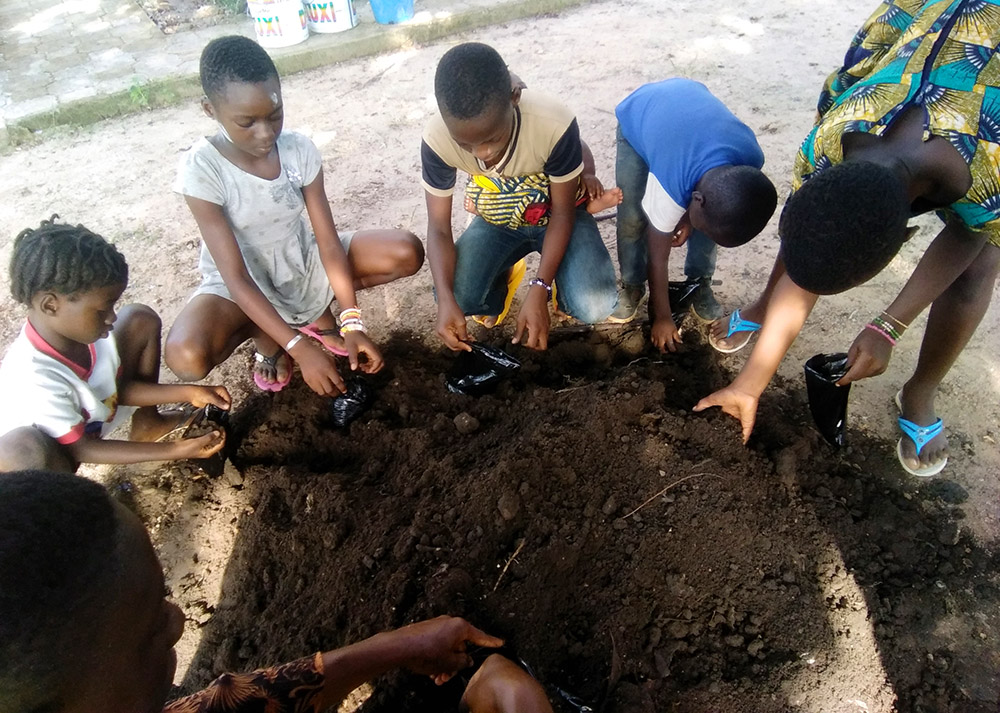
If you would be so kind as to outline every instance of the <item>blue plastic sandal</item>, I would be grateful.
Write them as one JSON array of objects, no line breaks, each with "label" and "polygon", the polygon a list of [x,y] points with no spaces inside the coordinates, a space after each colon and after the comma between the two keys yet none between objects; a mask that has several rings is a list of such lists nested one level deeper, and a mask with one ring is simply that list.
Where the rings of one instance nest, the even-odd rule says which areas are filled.
[{"label": "blue plastic sandal", "polygon": [[[942,419],[938,418],[935,422],[928,426],[922,427],[900,416],[898,416],[898,424],[905,437],[909,437],[916,447],[916,455],[919,456],[924,446],[943,431],[944,427]],[[922,469],[913,469],[905,463],[902,449],[903,439],[901,438],[897,444],[897,457],[902,467],[910,474],[921,477],[928,477],[936,475],[942,471],[947,463],[947,456],[941,461]]]},{"label": "blue plastic sandal", "polygon": [[727,333],[723,338],[728,339],[735,334],[740,333],[746,333],[746,339],[737,345],[733,345],[729,347],[722,347],[717,339],[712,336],[711,331],[709,334],[709,343],[713,348],[722,353],[733,353],[740,350],[746,346],[749,342],[751,335],[761,329],[761,325],[755,322],[743,319],[738,308],[731,315],[729,320]]}]

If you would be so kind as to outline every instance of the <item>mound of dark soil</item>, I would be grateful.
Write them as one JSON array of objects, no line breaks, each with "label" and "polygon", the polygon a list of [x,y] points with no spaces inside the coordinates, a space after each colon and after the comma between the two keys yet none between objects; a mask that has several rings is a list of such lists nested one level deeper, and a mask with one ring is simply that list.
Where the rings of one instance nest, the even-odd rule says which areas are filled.
[{"label": "mound of dark soil", "polygon": [[[955,611],[997,610],[997,563],[960,532],[962,489],[942,483],[921,487],[901,475],[888,446],[851,431],[851,448],[837,453],[821,442],[810,426],[801,383],[769,393],[751,447],[740,444],[734,421],[717,412],[693,416],[691,405],[727,380],[711,351],[701,346],[661,359],[640,356],[643,334],[633,332],[611,339],[598,335],[567,339],[540,355],[519,352],[525,367],[493,395],[476,399],[447,393],[443,379],[452,358],[401,336],[387,345],[387,371],[372,381],[379,393],[375,406],[346,432],[329,428],[327,406],[298,381],[279,395],[258,395],[234,418],[233,459],[256,506],[242,517],[221,600],[184,687],[199,687],[220,672],[273,664],[440,613],[459,614],[508,640],[566,711],[558,689],[571,693],[598,711],[781,711],[794,709],[831,666],[845,669],[835,708],[852,697],[853,672],[882,670],[901,711],[996,711],[996,692],[989,690],[991,645],[969,628],[942,627]],[[401,673],[380,682],[365,711],[447,710],[457,699],[460,682],[437,689],[424,679]],[[859,661],[850,643],[874,636],[877,644]]]}]

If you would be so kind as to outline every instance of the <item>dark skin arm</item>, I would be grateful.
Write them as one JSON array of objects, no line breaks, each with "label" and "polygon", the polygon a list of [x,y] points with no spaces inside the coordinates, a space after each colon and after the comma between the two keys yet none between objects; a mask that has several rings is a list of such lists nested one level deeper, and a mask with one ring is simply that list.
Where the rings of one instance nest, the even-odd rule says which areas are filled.
[{"label": "dark skin arm", "polygon": [[324,688],[316,709],[321,710],[338,705],[349,693],[363,683],[394,669],[402,667],[419,674],[428,675],[440,686],[461,670],[473,664],[466,650],[466,642],[478,647],[497,647],[503,644],[502,640],[488,635],[459,618],[442,616],[431,620],[420,622],[392,631],[378,634],[364,641],[322,654],[325,676]]},{"label": "dark skin arm", "polygon": [[[891,316],[908,325],[954,282],[972,263],[981,251],[987,240],[985,233],[974,233],[955,223],[948,223],[932,242],[899,294],[886,310]],[[843,385],[883,373],[887,367],[892,353],[892,345],[882,336],[871,330],[863,329],[853,342],[848,355],[849,370],[838,384]]]},{"label": "dark skin arm", "polygon": [[[235,237],[219,205],[189,196],[184,197],[198,225],[203,238],[233,298],[251,321],[280,346],[286,344],[299,333],[287,325],[250,277]],[[343,380],[337,371],[332,358],[308,339],[301,339],[289,353],[299,364],[304,378],[309,386],[318,394],[332,396],[344,390]]]},{"label": "dark skin arm", "polygon": [[[537,277],[547,284],[552,284],[568,245],[574,225],[576,208],[575,199],[577,181],[550,184],[550,197],[551,205],[549,222],[544,237]],[[531,349],[546,350],[550,324],[548,305],[548,292],[540,286],[532,286],[518,315],[513,343],[522,343]]]},{"label": "dark skin arm", "polygon": [[465,316],[454,297],[454,277],[456,256],[451,222],[452,196],[438,196],[425,191],[428,219],[427,244],[427,256],[436,290],[437,302],[437,318],[436,331],[449,349],[471,351]]},{"label": "dark skin arm", "polygon": [[223,446],[225,441],[224,436],[219,430],[201,436],[164,443],[98,439],[83,437],[67,446],[74,459],[81,463],[127,464],[151,461],[168,461],[192,458],[207,458],[219,451]]},{"label": "dark skin arm", "polygon": [[[325,191],[322,169],[312,183],[302,188],[303,197],[318,246],[321,260],[340,308],[357,308],[357,303],[354,288],[354,281],[348,257],[339,238]],[[344,335],[344,341],[348,351],[351,369],[355,370],[360,366],[365,373],[377,373],[384,364],[381,354],[364,332],[349,332]],[[367,358],[363,363],[358,359],[362,353]]]},{"label": "dark skin arm", "polygon": [[692,229],[686,213],[677,226],[673,235],[658,230],[650,224],[647,229],[647,241],[649,254],[648,267],[648,278],[650,290],[650,301],[655,319],[651,330],[651,341],[662,353],[667,351],[675,352],[682,339],[673,319],[669,299],[668,265],[671,248],[683,245],[687,240]]},{"label": "dark skin arm", "polygon": [[119,388],[119,404],[140,407],[174,403],[190,403],[196,407],[213,405],[225,410],[229,410],[231,398],[226,387],[219,385],[165,384],[137,381],[132,381]]}]

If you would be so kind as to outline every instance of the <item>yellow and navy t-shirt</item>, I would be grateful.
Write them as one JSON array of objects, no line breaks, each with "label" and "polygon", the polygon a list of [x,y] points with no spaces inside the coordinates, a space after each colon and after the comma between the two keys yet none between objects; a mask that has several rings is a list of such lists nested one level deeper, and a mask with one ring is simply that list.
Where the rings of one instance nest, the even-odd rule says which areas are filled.
[{"label": "yellow and navy t-shirt", "polygon": [[514,127],[511,140],[504,154],[493,167],[487,167],[471,153],[460,148],[451,136],[440,115],[435,116],[425,128],[421,149],[422,185],[431,194],[444,197],[451,196],[455,189],[458,169],[473,177],[473,184],[484,191],[510,197],[509,205],[494,213],[487,203],[477,204],[483,217],[493,223],[515,227],[525,223],[524,212],[529,206],[548,203],[548,184],[568,182],[577,179],[583,171],[583,156],[578,124],[572,112],[559,102],[541,93],[525,89],[515,110]]}]

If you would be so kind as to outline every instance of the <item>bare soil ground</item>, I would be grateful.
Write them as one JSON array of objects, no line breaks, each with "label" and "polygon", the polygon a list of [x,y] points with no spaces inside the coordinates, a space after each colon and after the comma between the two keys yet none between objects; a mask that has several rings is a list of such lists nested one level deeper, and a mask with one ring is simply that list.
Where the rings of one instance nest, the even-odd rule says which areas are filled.
[{"label": "bare soil ground", "polygon": [[[718,357],[693,329],[683,354],[663,357],[647,349],[645,333],[635,328],[561,333],[544,355],[516,351],[525,368],[494,395],[476,399],[446,393],[442,379],[452,360],[432,337],[434,311],[428,272],[360,297],[388,360],[373,408],[346,433],[329,427],[327,405],[298,380],[277,396],[253,392],[246,346],[212,375],[237,396],[227,460],[221,473],[209,476],[187,465],[87,469],[138,510],[153,532],[174,596],[188,614],[178,685],[191,691],[223,670],[275,663],[436,613],[454,612],[506,637],[558,699],[560,688],[606,711],[996,711],[1000,694],[998,536],[1000,377],[997,311],[992,310],[946,382],[939,404],[954,451],[943,477],[922,483],[905,475],[895,462],[892,395],[914,366],[921,321],[899,348],[887,375],[853,387],[848,448],[834,452],[811,429],[800,366],[814,352],[844,350],[865,322],[892,300],[937,228],[931,220],[884,274],[852,293],[823,301],[764,398],[755,437],[743,448],[734,421],[720,414],[691,415],[696,399],[729,380],[745,356]],[[786,194],[792,158],[812,119],[814,102],[825,74],[835,67],[871,2],[854,1],[830,7],[795,1],[716,4],[638,0],[630,4],[598,3],[558,16],[522,21],[461,37],[493,43],[528,84],[557,93],[575,108],[602,175],[613,183],[614,105],[640,83],[678,74],[703,80],[758,132],[779,193]],[[8,199],[0,223],[5,240],[55,211],[117,241],[133,268],[126,300],[150,303],[170,323],[197,282],[198,230],[170,187],[179,153],[213,126],[192,104],[59,135],[5,157],[0,189]],[[440,44],[340,65],[284,80],[287,126],[309,133],[323,152],[333,211],[343,229],[392,225],[424,233],[418,150],[421,126],[433,110],[432,69],[447,45]],[[762,287],[778,244],[774,225],[749,246],[720,254],[717,294],[731,307],[744,303]],[[369,711],[446,709],[458,694],[403,674],[378,682],[362,707]],[[24,315],[5,295],[0,345],[10,344]],[[613,220],[601,229],[613,247]],[[505,329],[485,338],[502,343]]]}]

